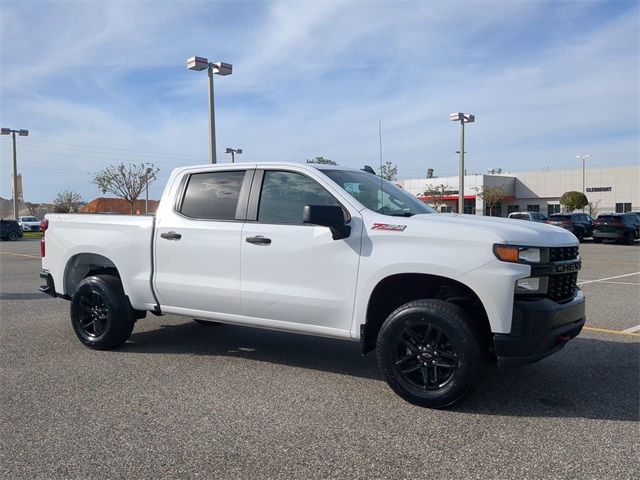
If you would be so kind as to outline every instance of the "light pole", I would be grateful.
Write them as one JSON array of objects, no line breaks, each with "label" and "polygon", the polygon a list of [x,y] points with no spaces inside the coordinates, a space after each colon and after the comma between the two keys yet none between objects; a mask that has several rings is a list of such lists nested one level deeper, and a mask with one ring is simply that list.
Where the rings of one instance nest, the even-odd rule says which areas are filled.
[{"label": "light pole", "polygon": [[187,59],[187,69],[197,71],[208,70],[209,84],[209,125],[210,163],[217,164],[216,151],[215,124],[214,101],[214,94],[213,75],[215,74],[225,76],[232,74],[232,65],[224,62],[219,62],[213,63],[202,57],[193,56]]},{"label": "light pole", "polygon": [[584,154],[582,155],[576,155],[575,158],[580,159],[582,160],[583,180],[582,185],[583,189],[583,195],[586,195],[585,168],[585,159],[590,157],[592,155],[590,154]]},{"label": "light pole", "polygon": [[145,194],[145,214],[148,214],[148,196],[149,178],[149,174],[152,172],[152,168],[148,167],[147,166],[146,172],[146,176],[145,181],[146,179]]},{"label": "light pole", "polygon": [[13,143],[13,200],[14,220],[18,221],[18,211],[19,207],[18,202],[18,183],[17,164],[16,141],[16,132],[20,136],[28,136],[29,132],[30,131],[22,129],[18,130],[7,128],[0,128],[0,135],[7,135],[11,134]]},{"label": "light pole", "polygon": [[459,121],[461,125],[460,142],[460,148],[458,152],[460,157],[459,164],[459,188],[458,209],[458,213],[464,213],[464,156],[465,153],[464,148],[464,127],[465,123],[473,123],[475,120],[475,115],[469,114],[465,114],[461,112],[450,113],[450,121]]},{"label": "light pole", "polygon": [[227,147],[225,151],[225,153],[231,153],[232,157],[232,163],[235,163],[235,154],[242,154],[243,152],[243,150],[239,148],[234,149],[234,148]]}]

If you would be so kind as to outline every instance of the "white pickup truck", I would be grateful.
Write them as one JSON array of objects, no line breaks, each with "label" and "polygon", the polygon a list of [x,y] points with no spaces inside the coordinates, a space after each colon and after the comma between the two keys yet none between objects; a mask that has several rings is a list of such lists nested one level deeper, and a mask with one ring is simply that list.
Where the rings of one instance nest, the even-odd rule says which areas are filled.
[{"label": "white pickup truck", "polygon": [[129,338],[136,321],[148,313],[185,315],[201,322],[221,322],[359,341],[364,354],[375,349],[380,369],[392,389],[411,403],[431,407],[445,407],[461,399],[475,384],[486,361],[493,359],[501,365],[529,364],[557,351],[580,332],[585,322],[585,299],[576,282],[581,264],[576,237],[564,229],[543,224],[469,215],[439,214],[402,189],[367,171],[330,166],[318,167],[303,164],[267,163],[213,165],[179,168],[172,171],[155,216],[130,216],[106,214],[48,214],[43,222],[42,263],[43,292],[71,301],[71,322],[80,341],[90,348],[105,349],[121,346]]}]

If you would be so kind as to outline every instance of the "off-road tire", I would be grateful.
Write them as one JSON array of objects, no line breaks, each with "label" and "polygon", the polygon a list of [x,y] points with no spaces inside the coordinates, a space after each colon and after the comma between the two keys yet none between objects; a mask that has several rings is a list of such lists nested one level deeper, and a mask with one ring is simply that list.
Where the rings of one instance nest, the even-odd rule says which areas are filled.
[{"label": "off-road tire", "polygon": [[[397,394],[410,403],[420,406],[434,408],[442,408],[450,406],[459,401],[474,388],[480,377],[486,359],[482,352],[480,337],[466,312],[458,306],[440,300],[424,299],[404,304],[389,315],[381,327],[377,341],[376,352],[379,367],[388,384]],[[439,369],[439,363],[456,364],[451,374],[449,369]],[[413,369],[415,364],[419,364],[418,369],[407,374],[400,372]],[[434,332],[440,332],[439,337],[434,337]],[[434,383],[429,385],[429,375]],[[424,387],[418,386],[421,382],[426,383]],[[412,346],[406,344],[406,338]]]},{"label": "off-road tire", "polygon": [[125,343],[131,334],[135,323],[135,312],[131,307],[125,294],[120,279],[111,275],[95,275],[86,278],[80,282],[73,295],[71,302],[71,320],[72,326],[79,340],[86,346],[93,349],[109,349],[118,347]]}]

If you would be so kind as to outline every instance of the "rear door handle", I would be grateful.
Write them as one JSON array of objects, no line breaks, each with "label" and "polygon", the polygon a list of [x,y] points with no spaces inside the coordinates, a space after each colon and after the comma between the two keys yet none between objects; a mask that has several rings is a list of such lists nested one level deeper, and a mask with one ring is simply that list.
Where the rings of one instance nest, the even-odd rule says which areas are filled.
[{"label": "rear door handle", "polygon": [[246,242],[258,245],[270,245],[271,243],[271,239],[260,235],[252,237],[246,237]]},{"label": "rear door handle", "polygon": [[171,231],[169,232],[160,234],[161,238],[169,240],[180,240],[182,235],[173,231]]}]

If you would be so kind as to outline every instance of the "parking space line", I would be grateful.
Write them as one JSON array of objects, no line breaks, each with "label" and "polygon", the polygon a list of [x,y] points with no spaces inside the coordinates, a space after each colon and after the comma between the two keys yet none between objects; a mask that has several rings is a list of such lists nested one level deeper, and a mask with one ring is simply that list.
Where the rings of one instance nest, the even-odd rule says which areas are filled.
[{"label": "parking space line", "polygon": [[31,258],[36,259],[41,259],[41,257],[39,256],[30,255],[26,254],[21,254],[6,252],[0,252],[0,255],[7,255],[14,256]]},{"label": "parking space line", "polygon": [[616,276],[608,277],[600,279],[590,280],[579,282],[576,284],[581,285],[609,280],[626,277],[640,274],[640,272],[632,272],[634,273],[630,273]]},{"label": "parking space line", "polygon": [[603,281],[599,283],[610,284],[629,285],[633,285],[640,286],[640,283],[631,282],[627,282],[609,281]]},{"label": "parking space line", "polygon": [[623,330],[624,333],[632,333],[638,331],[640,331],[640,325],[636,325],[636,326]]},{"label": "parking space line", "polygon": [[636,333],[624,331],[613,330],[609,329],[605,329],[594,327],[588,327],[586,326],[582,328],[584,330],[602,333],[615,334],[619,335],[632,336],[640,337],[640,333]]}]

